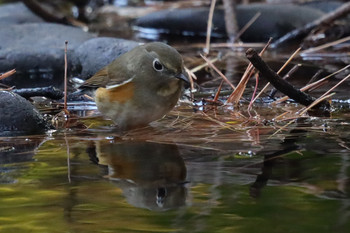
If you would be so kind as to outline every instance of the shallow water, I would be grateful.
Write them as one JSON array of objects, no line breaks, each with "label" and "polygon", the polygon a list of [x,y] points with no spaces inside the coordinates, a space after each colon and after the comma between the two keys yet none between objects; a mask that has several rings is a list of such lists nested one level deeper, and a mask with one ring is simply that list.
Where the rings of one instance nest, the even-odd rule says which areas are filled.
[{"label": "shallow water", "polygon": [[204,116],[202,112],[193,113],[186,103],[181,105],[168,116],[149,127],[128,132],[120,132],[107,121],[98,116],[80,119],[81,123],[91,128],[74,128],[52,132],[44,136],[12,138],[1,138],[0,195],[0,232],[231,232],[347,232],[350,227],[350,190],[349,175],[350,171],[349,144],[350,121],[347,112],[342,112],[334,119],[307,118],[291,125],[282,133],[271,136],[276,130],[276,125],[261,125],[238,120],[225,127],[212,120],[209,113]]}]

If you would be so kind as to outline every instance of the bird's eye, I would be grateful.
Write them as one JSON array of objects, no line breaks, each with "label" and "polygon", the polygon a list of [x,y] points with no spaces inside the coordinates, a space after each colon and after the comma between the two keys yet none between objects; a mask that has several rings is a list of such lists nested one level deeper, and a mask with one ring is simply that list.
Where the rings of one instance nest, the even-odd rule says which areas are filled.
[{"label": "bird's eye", "polygon": [[163,70],[163,66],[158,59],[155,59],[153,62],[153,68],[157,71],[162,71]]}]

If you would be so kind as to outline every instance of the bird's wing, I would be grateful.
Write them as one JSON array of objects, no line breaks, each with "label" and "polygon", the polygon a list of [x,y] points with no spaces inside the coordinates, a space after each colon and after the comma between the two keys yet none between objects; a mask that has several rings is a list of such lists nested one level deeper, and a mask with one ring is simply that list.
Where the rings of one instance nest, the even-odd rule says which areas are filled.
[{"label": "bird's wing", "polygon": [[130,81],[134,76],[132,73],[121,64],[114,62],[116,63],[112,66],[110,65],[105,67],[99,71],[93,76],[82,84],[81,87],[91,87],[95,88],[102,87],[111,87],[121,85]]},{"label": "bird's wing", "polygon": [[99,71],[93,76],[84,82],[80,87],[92,87],[96,88],[100,87],[104,87],[108,84],[109,80],[107,67],[105,67]]}]

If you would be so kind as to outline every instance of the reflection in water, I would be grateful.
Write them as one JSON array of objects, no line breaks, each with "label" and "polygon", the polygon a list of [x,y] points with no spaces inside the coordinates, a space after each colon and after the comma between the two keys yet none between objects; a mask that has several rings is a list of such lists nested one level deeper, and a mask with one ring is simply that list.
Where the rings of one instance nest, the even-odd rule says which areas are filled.
[{"label": "reflection in water", "polygon": [[[305,127],[311,127],[311,125],[301,120],[302,121],[297,121],[297,126],[293,129],[289,131],[285,138],[280,144],[280,149],[276,151],[272,152],[263,153],[264,157],[261,170],[261,174],[257,175],[255,182],[250,186],[250,195],[255,198],[260,196],[263,188],[266,186],[268,181],[272,178],[287,181],[293,181],[300,180],[303,172],[301,168],[300,160],[293,161],[287,159],[283,157],[288,154],[303,149],[297,143],[304,140],[307,136],[307,131],[302,128]],[[275,170],[282,166],[286,166],[288,168],[288,172],[285,172],[284,177],[272,177],[274,169]]]},{"label": "reflection in water", "polygon": [[186,191],[184,186],[186,175],[186,168],[183,160],[176,145],[172,144],[162,144],[147,142],[121,142],[99,141],[93,146],[87,150],[91,159],[101,165],[106,165],[108,169],[106,177],[115,183],[121,188],[129,203],[137,207],[145,208],[153,210],[167,210],[185,205],[186,195]]},{"label": "reflection in water", "polygon": [[[264,158],[261,169],[261,173],[257,175],[255,182],[250,185],[250,196],[256,198],[261,196],[263,188],[267,186],[268,181],[287,183],[293,183],[308,189],[308,192],[312,193],[317,196],[329,199],[341,199],[348,198],[348,193],[344,186],[344,181],[348,181],[348,174],[334,170],[331,174],[335,176],[336,180],[332,185],[321,185],[326,179],[331,179],[328,173],[327,178],[320,179],[316,184],[312,180],[310,175],[313,171],[317,176],[321,176],[324,171],[318,163],[324,163],[323,167],[328,167],[328,163],[322,161],[331,160],[339,157],[338,154],[332,155],[338,146],[339,137],[335,139],[329,135],[321,139],[315,139],[305,128],[311,128],[311,124],[301,120],[297,122],[297,127],[289,131],[285,138],[280,144],[280,149],[276,151],[259,152]],[[314,164],[310,165],[307,163],[314,158]],[[342,166],[348,166],[342,160]],[[340,174],[336,178],[336,172]],[[346,170],[346,167],[340,170]],[[337,186],[335,183],[341,183]],[[305,167],[310,166],[310,169]]]},{"label": "reflection in water", "polygon": [[36,138],[34,137],[30,139],[26,139],[19,137],[10,137],[8,138],[0,138],[0,183],[15,183],[15,178],[13,177],[15,173],[10,173],[11,170],[15,171],[19,167],[23,167],[23,165],[13,166],[6,166],[6,164],[14,164],[31,161],[33,158],[35,149],[46,139],[38,137]]},{"label": "reflection in water", "polygon": [[264,158],[261,170],[261,174],[257,175],[255,182],[251,185],[250,190],[250,195],[253,197],[259,197],[261,194],[262,189],[266,186],[268,181],[271,177],[273,169],[273,168],[278,166],[277,161],[281,156],[296,150],[299,148],[297,144],[296,143],[299,138],[300,137],[304,136],[303,131],[299,130],[292,130],[290,133],[281,144],[282,149],[279,150],[275,152],[271,153],[264,154]]}]

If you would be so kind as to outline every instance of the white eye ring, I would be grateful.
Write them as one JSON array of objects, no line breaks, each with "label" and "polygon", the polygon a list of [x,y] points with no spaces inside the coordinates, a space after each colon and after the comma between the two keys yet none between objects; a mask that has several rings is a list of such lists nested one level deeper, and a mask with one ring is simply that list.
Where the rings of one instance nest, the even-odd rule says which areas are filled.
[{"label": "white eye ring", "polygon": [[158,59],[154,59],[153,63],[153,67],[157,72],[158,70],[158,72],[163,70],[165,68],[163,66]]}]

